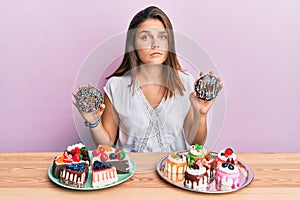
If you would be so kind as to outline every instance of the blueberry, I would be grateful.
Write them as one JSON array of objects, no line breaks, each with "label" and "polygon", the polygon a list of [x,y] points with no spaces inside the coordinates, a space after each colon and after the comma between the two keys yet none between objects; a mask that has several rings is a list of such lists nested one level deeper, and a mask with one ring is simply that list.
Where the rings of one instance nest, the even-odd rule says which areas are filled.
[{"label": "blueberry", "polygon": [[111,153],[109,156],[109,159],[114,160],[117,158],[115,153]]},{"label": "blueberry", "polygon": [[229,164],[228,168],[231,170],[234,170],[234,165],[230,164]]},{"label": "blueberry", "polygon": [[112,164],[111,163],[107,163],[108,168],[112,168]]},{"label": "blueberry", "polygon": [[226,154],[222,153],[219,155],[223,156]]},{"label": "blueberry", "polygon": [[94,162],[94,170],[96,170],[96,171],[101,169],[100,166],[101,165],[97,163],[95,164]]},{"label": "blueberry", "polygon": [[94,166],[96,164],[100,164],[101,162],[97,160],[94,162]]},{"label": "blueberry", "polygon": [[228,166],[228,163],[222,163],[222,167],[225,168]]},{"label": "blueberry", "polygon": [[101,163],[100,166],[101,169],[106,169],[106,164],[105,163]]}]

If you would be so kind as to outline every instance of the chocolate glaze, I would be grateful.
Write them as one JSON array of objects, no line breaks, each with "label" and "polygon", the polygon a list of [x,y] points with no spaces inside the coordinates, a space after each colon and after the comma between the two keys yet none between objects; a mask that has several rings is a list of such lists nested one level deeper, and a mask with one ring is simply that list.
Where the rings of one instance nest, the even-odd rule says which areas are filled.
[{"label": "chocolate glaze", "polygon": [[[186,187],[186,182],[191,181],[192,183],[194,182],[198,183],[199,186],[199,182],[200,184],[204,184],[205,183],[204,180],[205,175],[207,178],[207,180],[209,180],[208,178],[208,174],[206,171],[204,174],[200,175],[193,175],[186,172],[185,175],[185,179],[184,184]],[[192,188],[190,189],[194,189],[193,187],[193,183],[192,185]],[[202,178],[202,182],[199,181],[201,181]]]},{"label": "chocolate glaze", "polygon": [[[69,169],[63,168],[65,169],[62,169],[62,170],[60,174],[60,182],[66,185],[72,186],[75,187],[84,187],[84,185],[88,177],[89,172],[89,168],[88,164],[85,164],[85,167],[83,172],[80,172]],[[69,180],[64,177],[62,171],[63,173],[63,170],[70,173],[71,174],[73,174],[73,178],[76,174],[77,176],[77,180]],[[84,179],[83,184],[80,184],[78,181],[81,177],[84,172],[85,174],[85,181]]]}]

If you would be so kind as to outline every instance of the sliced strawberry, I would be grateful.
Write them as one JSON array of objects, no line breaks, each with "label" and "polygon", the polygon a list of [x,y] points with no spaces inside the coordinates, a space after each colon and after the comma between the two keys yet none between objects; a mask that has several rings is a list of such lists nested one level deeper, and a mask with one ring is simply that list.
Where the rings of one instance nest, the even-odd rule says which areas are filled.
[{"label": "sliced strawberry", "polygon": [[94,157],[96,157],[100,155],[100,152],[98,148],[94,150],[93,151],[92,153]]},{"label": "sliced strawberry", "polygon": [[101,153],[105,152],[105,148],[103,146],[99,146],[98,149],[100,152]]},{"label": "sliced strawberry", "polygon": [[106,162],[108,159],[108,155],[106,153],[102,153],[100,157],[101,161]]},{"label": "sliced strawberry", "polygon": [[73,161],[73,159],[71,158],[64,158],[63,161],[65,163],[72,163]]}]

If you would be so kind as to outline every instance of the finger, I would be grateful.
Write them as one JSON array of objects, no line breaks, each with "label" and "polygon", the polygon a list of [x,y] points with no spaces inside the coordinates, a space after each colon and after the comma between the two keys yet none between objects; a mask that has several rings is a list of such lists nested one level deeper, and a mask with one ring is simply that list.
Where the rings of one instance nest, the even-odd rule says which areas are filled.
[{"label": "finger", "polygon": [[88,84],[89,87],[92,87],[93,85],[90,81]]},{"label": "finger", "polygon": [[213,76],[214,74],[214,72],[213,71],[209,71],[209,74]]},{"label": "finger", "polygon": [[103,111],[104,110],[106,106],[104,105],[106,104],[101,104],[100,107]]},{"label": "finger", "polygon": [[196,92],[191,92],[190,97],[190,99],[196,99],[197,97],[197,96]]},{"label": "finger", "polygon": [[221,82],[222,79],[219,77],[217,79],[218,82]]},{"label": "finger", "polygon": [[73,90],[72,95],[75,97],[77,93],[74,91]]},{"label": "finger", "polygon": [[203,76],[204,74],[204,72],[202,71],[200,71],[200,76]]},{"label": "finger", "polygon": [[220,89],[224,88],[223,87],[223,84],[220,84]]},{"label": "finger", "polygon": [[81,84],[80,86],[79,84],[78,89],[81,90],[82,88]]},{"label": "finger", "polygon": [[76,105],[76,101],[74,99],[72,102],[75,107]]}]

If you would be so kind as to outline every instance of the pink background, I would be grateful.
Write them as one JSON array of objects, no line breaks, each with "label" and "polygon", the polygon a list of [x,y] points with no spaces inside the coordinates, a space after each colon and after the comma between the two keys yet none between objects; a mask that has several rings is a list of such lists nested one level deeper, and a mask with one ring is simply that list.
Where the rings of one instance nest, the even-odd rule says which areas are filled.
[{"label": "pink background", "polygon": [[[63,151],[66,146],[80,141],[74,122],[72,111],[72,92],[77,74],[83,62],[91,51],[99,44],[109,38],[126,30],[133,15],[147,6],[156,5],[162,8],[170,17],[175,30],[191,38],[204,47],[216,65],[223,80],[226,97],[226,115],[221,135],[215,147],[216,150],[230,145],[238,151],[259,152],[300,151],[299,136],[300,125],[299,120],[300,108],[299,104],[300,66],[300,1],[283,0],[215,1],[179,1],[175,3],[154,1],[95,1],[59,0],[37,1],[31,0],[23,1],[9,0],[0,2],[0,89],[1,93],[0,102],[0,151]],[[114,49],[107,49],[108,53]],[[124,48],[123,43],[119,48]]]}]

